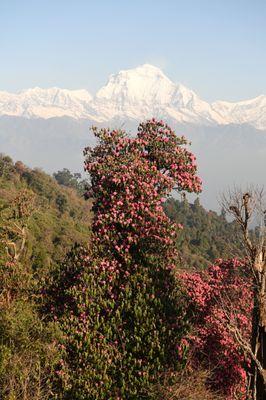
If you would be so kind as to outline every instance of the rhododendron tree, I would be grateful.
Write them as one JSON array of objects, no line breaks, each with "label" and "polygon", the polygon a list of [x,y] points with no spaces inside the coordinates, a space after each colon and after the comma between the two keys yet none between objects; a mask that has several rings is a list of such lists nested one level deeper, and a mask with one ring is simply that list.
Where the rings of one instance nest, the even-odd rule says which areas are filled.
[{"label": "rhododendron tree", "polygon": [[194,329],[187,342],[180,347],[180,351],[190,348],[194,367],[200,364],[211,369],[212,375],[209,383],[212,388],[223,392],[228,400],[239,399],[247,399],[248,373],[250,366],[250,354],[244,351],[242,344],[245,342],[249,343],[251,332],[251,318],[253,303],[252,281],[246,261],[234,259],[229,260],[217,260],[215,264],[209,267],[207,273],[185,273],[181,275],[186,288],[191,309],[193,313],[193,320]]},{"label": "rhododendron tree", "polygon": [[196,192],[201,191],[201,182],[196,173],[195,156],[184,147],[187,143],[183,137],[179,138],[165,123],[151,120],[139,125],[137,136],[130,138],[121,130],[93,129],[99,143],[96,147],[85,149],[85,169],[90,173],[91,185],[85,196],[93,198],[93,214],[92,234],[88,256],[82,251],[70,256],[60,271],[53,290],[54,312],[64,334],[62,361],[58,369],[59,385],[64,388],[63,398],[80,399],[118,399],[148,397],[147,390],[150,383],[158,378],[158,374],[168,368],[176,368],[178,362],[177,351],[178,344],[187,328],[187,321],[174,269],[176,261],[175,236],[178,228],[164,215],[162,204],[174,188],[181,191]]}]

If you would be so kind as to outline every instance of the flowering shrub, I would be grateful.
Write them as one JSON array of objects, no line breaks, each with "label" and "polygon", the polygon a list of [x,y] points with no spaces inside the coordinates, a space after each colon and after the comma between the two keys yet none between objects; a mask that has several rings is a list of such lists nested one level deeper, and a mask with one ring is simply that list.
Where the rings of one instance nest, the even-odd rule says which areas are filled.
[{"label": "flowering shrub", "polygon": [[210,266],[206,275],[198,273],[185,273],[181,276],[186,288],[191,308],[193,312],[194,333],[188,338],[193,355],[194,363],[203,363],[212,370],[212,376],[210,382],[211,387],[224,393],[227,399],[245,398],[247,376],[246,372],[249,362],[243,353],[242,349],[236,337],[249,343],[251,331],[251,319],[253,303],[252,298],[252,280],[247,273],[245,262],[235,259],[225,261],[220,259],[215,264]]},{"label": "flowering shrub", "polygon": [[64,393],[63,398],[80,399],[118,399],[147,397],[146,388],[164,369],[174,367],[178,363],[177,346],[186,328],[187,323],[181,296],[173,269],[176,261],[175,238],[177,227],[171,223],[164,213],[162,203],[173,189],[199,192],[202,184],[196,174],[195,157],[182,146],[186,144],[185,138],[179,138],[165,123],[152,120],[140,125],[136,138],[128,138],[124,132],[93,129],[100,145],[85,150],[85,169],[90,173],[91,185],[85,196],[93,198],[93,230],[89,253],[79,250],[71,254],[59,273],[53,290],[54,312],[64,334],[62,361],[58,370],[59,384]]}]

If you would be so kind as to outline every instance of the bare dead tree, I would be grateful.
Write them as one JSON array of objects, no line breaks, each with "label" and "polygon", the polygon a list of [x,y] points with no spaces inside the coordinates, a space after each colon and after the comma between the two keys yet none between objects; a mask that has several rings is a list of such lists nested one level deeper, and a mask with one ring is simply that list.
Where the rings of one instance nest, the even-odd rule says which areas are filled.
[{"label": "bare dead tree", "polygon": [[[250,342],[245,340],[237,326],[233,323],[228,323],[228,327],[231,331],[241,348],[252,360],[252,369],[251,373],[252,377],[251,384],[252,400],[261,400],[266,399],[266,209],[264,193],[262,189],[252,187],[245,191],[236,188],[223,196],[222,201],[223,208],[236,220],[241,230],[243,243],[247,258],[248,265],[253,277],[253,300],[254,300],[252,320],[252,336]],[[252,227],[257,229],[251,229]]]}]

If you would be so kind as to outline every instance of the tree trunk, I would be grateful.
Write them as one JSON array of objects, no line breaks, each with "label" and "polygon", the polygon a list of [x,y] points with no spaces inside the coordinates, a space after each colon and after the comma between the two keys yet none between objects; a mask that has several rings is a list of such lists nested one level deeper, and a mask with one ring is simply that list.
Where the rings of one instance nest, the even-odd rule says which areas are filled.
[{"label": "tree trunk", "polygon": [[262,370],[259,370],[258,366],[253,362],[252,368],[252,372],[253,378],[251,388],[252,386],[252,400],[266,400],[266,298],[265,273],[263,273],[260,281],[261,285],[260,289],[260,293],[257,292],[254,297],[255,301],[253,315],[253,321],[252,344],[252,350],[260,364]]},{"label": "tree trunk", "polygon": [[264,327],[259,326],[258,332],[257,349],[258,349],[257,356],[258,359],[261,363],[264,372],[262,377],[262,373],[259,373],[259,371],[256,371],[255,380],[254,394],[253,399],[256,400],[265,400],[266,398],[266,386],[265,382],[266,378],[265,374],[266,372],[266,333]]}]

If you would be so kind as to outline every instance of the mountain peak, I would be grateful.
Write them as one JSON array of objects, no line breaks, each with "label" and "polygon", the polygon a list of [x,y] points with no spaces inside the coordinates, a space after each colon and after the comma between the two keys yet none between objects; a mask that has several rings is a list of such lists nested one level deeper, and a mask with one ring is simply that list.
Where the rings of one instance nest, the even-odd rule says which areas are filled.
[{"label": "mountain peak", "polygon": [[139,103],[152,104],[155,102],[159,104],[163,103],[167,103],[170,101],[175,88],[174,83],[167,77],[164,74],[159,68],[149,64],[144,64],[140,66],[132,69],[122,70],[116,74],[111,75],[107,84],[98,91],[96,96],[98,100],[105,101],[112,101],[118,103],[119,105],[127,103],[134,104],[141,104]]},{"label": "mountain peak", "polygon": [[161,69],[158,67],[148,63],[145,63],[141,65],[136,67],[137,68],[130,69],[127,71],[135,71],[139,73],[143,73],[152,74],[163,76],[167,78],[168,79]]},{"label": "mountain peak", "polygon": [[124,69],[119,71],[118,74],[112,74],[111,76],[121,75],[140,74],[158,75],[163,76],[168,79],[161,69],[158,67],[148,63],[144,63],[144,64],[138,66],[134,68]]}]

